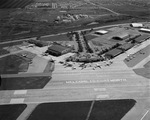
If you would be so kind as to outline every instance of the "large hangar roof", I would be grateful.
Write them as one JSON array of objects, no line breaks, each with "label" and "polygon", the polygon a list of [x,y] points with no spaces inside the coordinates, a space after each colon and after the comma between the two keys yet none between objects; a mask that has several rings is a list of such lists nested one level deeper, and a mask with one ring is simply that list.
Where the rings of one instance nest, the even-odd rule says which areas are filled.
[{"label": "large hangar roof", "polygon": [[109,56],[114,57],[122,53],[122,50],[115,48],[117,49],[113,49],[109,51],[106,53],[105,52],[105,56]]},{"label": "large hangar roof", "polygon": [[150,35],[144,34],[145,35],[141,35],[141,36],[136,38],[135,40],[136,42],[140,42],[144,41],[149,38],[150,38]]},{"label": "large hangar roof", "polygon": [[132,43],[126,43],[118,47],[119,48],[125,50],[127,50],[134,46]]},{"label": "large hangar roof", "polygon": [[111,38],[115,39],[120,40],[121,40],[125,39],[129,37],[129,34],[127,33],[120,33],[118,34],[117,34]]},{"label": "large hangar roof", "polygon": [[66,47],[58,44],[56,44],[51,46],[47,49],[49,50],[58,51],[56,52],[61,52],[69,48]]}]

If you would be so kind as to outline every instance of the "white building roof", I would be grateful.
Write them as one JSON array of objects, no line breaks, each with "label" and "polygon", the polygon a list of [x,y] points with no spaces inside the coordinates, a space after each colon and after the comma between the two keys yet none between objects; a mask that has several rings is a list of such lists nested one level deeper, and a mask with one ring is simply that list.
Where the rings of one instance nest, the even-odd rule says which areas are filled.
[{"label": "white building roof", "polygon": [[142,31],[150,32],[150,29],[142,28],[139,30]]},{"label": "white building roof", "polygon": [[104,34],[108,33],[108,31],[104,30],[99,30],[95,32],[97,33]]},{"label": "white building roof", "polygon": [[131,23],[131,26],[134,27],[143,27],[143,24],[141,23]]}]

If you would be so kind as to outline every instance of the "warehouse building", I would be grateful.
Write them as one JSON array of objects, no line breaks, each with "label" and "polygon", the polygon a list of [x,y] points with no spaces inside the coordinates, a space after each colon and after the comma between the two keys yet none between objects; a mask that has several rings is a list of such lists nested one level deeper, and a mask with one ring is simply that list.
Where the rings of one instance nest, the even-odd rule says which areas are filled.
[{"label": "warehouse building", "polygon": [[47,53],[48,53],[55,56],[60,56],[67,53],[71,51],[71,48],[63,46],[59,44],[55,44],[51,46],[50,46],[46,52]]},{"label": "warehouse building", "polygon": [[94,33],[98,35],[103,35],[108,33],[108,31],[104,30],[99,30]]},{"label": "warehouse building", "polygon": [[139,28],[143,27],[143,24],[141,23],[131,23],[130,26],[135,28]]},{"label": "warehouse building", "polygon": [[134,46],[134,44],[130,43],[126,43],[122,45],[117,48],[120,49],[123,51],[126,51]]},{"label": "warehouse building", "polygon": [[145,34],[143,35],[142,35],[134,39],[136,41],[134,42],[140,43],[150,38],[150,35]]},{"label": "warehouse building", "polygon": [[48,45],[49,44],[43,41],[30,39],[30,40],[27,41],[28,43],[33,44],[39,47],[43,47]]},{"label": "warehouse building", "polygon": [[107,53],[106,52],[104,56],[106,57],[104,58],[111,59],[119,55],[123,52],[122,50],[115,48],[117,49],[113,49],[109,51]]},{"label": "warehouse building", "polygon": [[150,29],[142,28],[138,31],[143,32],[150,33]]},{"label": "warehouse building", "polygon": [[121,34],[117,34],[117,35],[112,37],[112,39],[117,40],[124,40],[130,37],[131,36],[127,33],[119,33]]}]

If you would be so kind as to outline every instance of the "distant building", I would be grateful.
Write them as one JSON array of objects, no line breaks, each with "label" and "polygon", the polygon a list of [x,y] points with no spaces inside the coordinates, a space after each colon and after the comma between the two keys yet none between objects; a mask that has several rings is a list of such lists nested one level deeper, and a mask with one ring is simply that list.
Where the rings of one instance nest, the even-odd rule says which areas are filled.
[{"label": "distant building", "polygon": [[106,57],[104,58],[111,59],[119,55],[123,52],[122,50],[115,48],[117,49],[113,49],[109,51],[107,53],[106,52],[104,56]]},{"label": "distant building", "polygon": [[132,35],[127,39],[124,41],[129,42],[135,39],[135,38],[139,38],[137,37],[141,36],[141,34],[136,34]]},{"label": "distant building", "polygon": [[28,43],[33,44],[39,47],[47,46],[48,44],[48,43],[43,41],[30,39],[30,40],[27,41]]},{"label": "distant building", "polygon": [[108,33],[108,31],[104,30],[99,30],[94,33],[98,35],[103,35]]},{"label": "distant building", "polygon": [[145,34],[143,35],[142,35],[134,39],[136,41],[134,42],[140,43],[150,38],[150,35]]},{"label": "distant building", "polygon": [[55,44],[51,46],[50,46],[46,52],[47,53],[48,53],[55,56],[60,56],[67,53],[71,51],[71,48],[63,46],[59,44]]},{"label": "distant building", "polygon": [[143,27],[143,24],[141,23],[131,23],[130,26],[135,28],[139,28]]},{"label": "distant building", "polygon": [[120,49],[123,51],[125,51],[133,47],[135,45],[131,43],[126,43],[122,45],[117,48]]},{"label": "distant building", "polygon": [[150,29],[142,28],[138,31],[143,32],[150,33]]},{"label": "distant building", "polygon": [[118,34],[112,37],[112,39],[119,40],[124,40],[130,37],[131,36],[127,33],[121,33],[119,34]]}]

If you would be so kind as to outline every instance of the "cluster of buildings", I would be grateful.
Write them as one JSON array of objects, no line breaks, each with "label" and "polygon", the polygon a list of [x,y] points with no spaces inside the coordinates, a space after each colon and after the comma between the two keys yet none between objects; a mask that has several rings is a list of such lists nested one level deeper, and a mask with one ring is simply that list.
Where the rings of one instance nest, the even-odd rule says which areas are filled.
[{"label": "cluster of buildings", "polygon": [[75,21],[82,19],[86,19],[90,17],[89,16],[84,14],[77,14],[79,15],[72,14],[66,13],[68,14],[64,14],[61,16],[57,16],[57,17],[54,22],[57,23],[67,23]]},{"label": "cluster of buildings", "polygon": [[[130,27],[137,28],[135,29],[139,31],[139,33],[134,34],[127,32],[129,33],[122,31],[124,32],[120,32],[115,34],[108,39],[110,40],[105,40],[95,39],[91,40],[94,45],[94,46],[98,46],[98,48],[104,48],[102,49],[97,49],[100,51],[100,55],[102,55],[107,59],[111,59],[119,55],[133,47],[134,45],[139,44],[149,39],[150,37],[150,35],[148,34],[143,34],[146,33],[150,33],[150,29],[149,28],[145,28],[143,24],[141,23],[132,23],[131,22]],[[105,30],[97,30],[99,31],[95,31],[94,34],[102,36],[109,33],[109,31]],[[140,32],[144,32],[142,33],[140,35]],[[114,42],[111,42],[112,41]]]},{"label": "cluster of buildings", "polygon": [[[91,48],[88,43],[89,41],[87,40],[82,32],[72,32],[72,33],[74,37],[73,41],[76,42],[76,43],[78,47],[79,48],[74,51],[72,47],[73,46],[62,45],[61,43],[57,43],[55,42],[50,45],[50,47],[48,43],[38,40],[29,40],[28,42],[37,46],[40,47],[48,46],[47,51],[46,49],[45,53],[48,54],[58,57],[67,53],[75,51],[77,53],[73,56],[66,58],[66,61],[79,62],[85,62],[83,63],[102,61],[106,59],[111,59],[123,53],[128,50],[134,46],[143,42],[149,39],[150,37],[150,35],[148,34],[141,33],[140,35],[141,30],[146,29],[146,32],[150,29],[144,28],[143,28],[141,24],[132,24],[132,27],[138,28],[138,30],[139,32],[133,35],[132,33],[128,32],[129,33],[122,31],[124,32],[119,32],[113,35],[112,35],[110,39],[105,41],[106,40],[101,41],[98,36],[97,38],[99,39],[92,39],[91,41],[94,46]],[[110,46],[105,50],[106,49],[101,49],[103,50],[99,52],[89,51],[94,49],[92,48],[95,47],[95,43],[97,46],[97,43],[100,47],[104,45],[104,46],[106,45]],[[95,31],[94,34],[102,35],[102,36],[109,33],[109,31],[105,30],[97,30],[99,31]],[[69,16],[71,15],[66,15]],[[145,31],[141,31],[144,32],[145,32]],[[113,40],[115,41],[110,41]]]},{"label": "cluster of buildings", "polygon": [[83,1],[69,1],[67,2],[57,2],[59,3],[53,2],[39,2],[31,4],[25,7],[28,9],[39,8],[48,8],[55,9],[59,8],[64,9],[73,9],[86,3],[82,2]]}]

